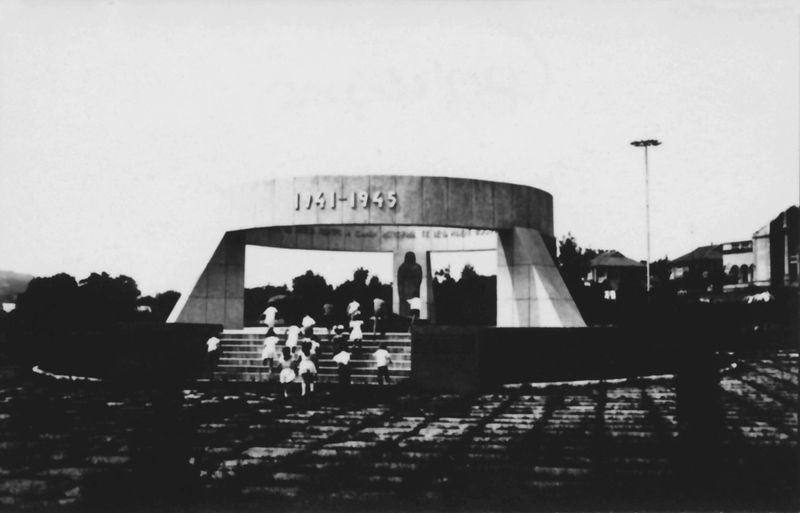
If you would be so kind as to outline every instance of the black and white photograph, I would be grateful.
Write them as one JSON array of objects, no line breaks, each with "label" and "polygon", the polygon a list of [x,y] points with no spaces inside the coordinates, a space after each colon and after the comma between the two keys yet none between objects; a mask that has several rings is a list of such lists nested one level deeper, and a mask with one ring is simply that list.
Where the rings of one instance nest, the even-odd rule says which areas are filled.
[{"label": "black and white photograph", "polygon": [[800,511],[798,432],[798,357],[800,326],[800,3],[795,0],[592,1],[588,0],[0,0],[0,511],[63,512],[481,512]]}]

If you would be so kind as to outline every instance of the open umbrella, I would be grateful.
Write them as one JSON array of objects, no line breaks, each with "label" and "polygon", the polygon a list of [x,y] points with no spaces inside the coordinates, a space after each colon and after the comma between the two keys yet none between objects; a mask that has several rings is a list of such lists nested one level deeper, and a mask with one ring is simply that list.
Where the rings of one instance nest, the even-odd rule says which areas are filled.
[{"label": "open umbrella", "polygon": [[277,295],[270,298],[267,303],[269,305],[273,305],[278,303],[284,300],[289,296],[286,295]]}]

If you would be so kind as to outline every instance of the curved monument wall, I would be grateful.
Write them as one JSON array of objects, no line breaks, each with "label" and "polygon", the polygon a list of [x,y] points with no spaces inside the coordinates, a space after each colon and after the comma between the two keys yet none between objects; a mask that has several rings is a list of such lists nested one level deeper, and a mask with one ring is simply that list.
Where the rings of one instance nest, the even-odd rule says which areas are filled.
[{"label": "curved monument wall", "polygon": [[[436,177],[374,176],[328,176],[281,178],[259,182],[234,190],[223,213],[227,231],[192,290],[182,291],[181,299],[170,317],[170,321],[222,323],[228,328],[241,328],[243,321],[244,274],[244,249],[246,244],[310,250],[379,251],[393,252],[395,274],[407,251],[414,252],[421,267],[424,279],[420,292],[422,303],[421,317],[435,320],[430,265],[430,252],[484,249],[496,249],[498,258],[498,326],[585,326],[554,264],[553,206],[552,195],[532,187],[480,180]],[[406,315],[409,307],[399,298],[395,287],[394,310]]]},{"label": "curved monument wall", "polygon": [[517,227],[532,228],[547,236],[553,236],[553,199],[549,193],[532,187],[491,181],[440,177],[370,175],[372,176],[330,176],[278,178],[247,185],[231,194],[229,211],[231,215],[228,230],[281,226],[316,225],[416,225],[494,230]]},{"label": "curved monument wall", "polygon": [[244,230],[247,245],[252,245],[292,249],[335,251],[392,252],[400,251],[471,251],[496,249],[496,232],[492,230],[478,230],[429,226],[367,225],[335,225],[274,227]]}]

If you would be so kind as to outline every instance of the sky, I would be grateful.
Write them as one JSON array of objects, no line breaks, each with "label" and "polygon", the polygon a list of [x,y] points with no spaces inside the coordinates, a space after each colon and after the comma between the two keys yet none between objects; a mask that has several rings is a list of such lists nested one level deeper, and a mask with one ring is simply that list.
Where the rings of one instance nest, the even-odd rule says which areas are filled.
[{"label": "sky", "polygon": [[[411,1],[178,1],[0,1],[0,269],[47,276],[66,271],[81,280],[93,271],[132,276],[146,295],[184,287],[203,270],[186,264],[182,254],[205,255],[221,189],[280,176],[328,174],[400,174],[450,176],[504,181],[538,187],[553,194],[556,237],[572,234],[582,247],[618,250],[637,261],[647,258],[644,153],[629,142],[653,138],[664,143],[649,152],[651,258],[675,258],[700,245],[745,239],[800,198],[800,3],[793,1]],[[248,250],[248,286],[276,280],[311,266],[335,283],[347,277],[356,263],[391,281],[391,270],[382,255],[314,255]],[[475,256],[489,268],[494,257]]]}]

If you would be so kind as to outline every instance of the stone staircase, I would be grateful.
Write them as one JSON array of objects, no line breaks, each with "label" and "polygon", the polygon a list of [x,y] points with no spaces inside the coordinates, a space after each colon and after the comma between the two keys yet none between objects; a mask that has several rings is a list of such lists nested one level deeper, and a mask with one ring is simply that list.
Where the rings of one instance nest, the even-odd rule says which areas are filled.
[{"label": "stone staircase", "polygon": [[[248,381],[252,382],[271,381],[278,382],[279,368],[276,361],[272,374],[262,362],[261,356],[265,329],[248,329],[244,330],[227,330],[220,336],[222,353],[213,378],[230,381]],[[391,356],[391,361],[389,365],[390,384],[395,384],[409,379],[411,366],[411,339],[409,333],[388,333],[374,337],[365,333],[360,349],[351,348],[351,383],[356,384],[377,384],[377,373],[375,361],[372,355],[378,348],[380,343],[384,343]],[[315,329],[315,334],[319,339],[321,344],[318,355],[318,383],[338,383],[337,364],[332,361],[333,351],[332,336],[324,329]],[[285,329],[275,328],[280,340],[276,349],[281,352],[285,341]]]}]

